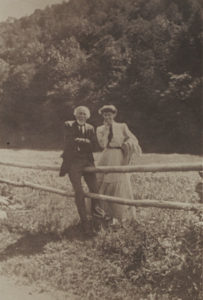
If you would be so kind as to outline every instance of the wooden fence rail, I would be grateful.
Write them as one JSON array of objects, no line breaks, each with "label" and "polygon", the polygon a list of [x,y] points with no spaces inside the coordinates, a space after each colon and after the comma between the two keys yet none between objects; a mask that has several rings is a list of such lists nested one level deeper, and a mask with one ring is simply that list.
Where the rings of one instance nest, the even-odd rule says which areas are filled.
[{"label": "wooden fence rail", "polygon": [[[108,167],[106,166],[92,167],[88,167],[84,169],[84,171],[98,173],[123,173],[144,172],[173,172],[198,171],[202,171],[203,169],[203,164],[201,160],[200,162],[186,163],[181,163],[159,164],[138,165],[132,166],[112,166]],[[41,165],[34,165],[22,163],[16,163],[4,162],[0,161],[0,165],[2,165],[10,167],[18,167],[23,168],[36,169],[44,171],[59,171],[59,166]]]},{"label": "wooden fence rail", "polygon": [[22,187],[20,188],[26,187],[35,189],[47,192],[53,193],[64,196],[70,197],[74,197],[74,193],[69,193],[63,190],[58,189],[50,187],[40,185],[31,183],[26,181],[17,182],[13,181],[11,181],[7,179],[0,178],[0,183],[3,183],[17,187]]},{"label": "wooden fence rail", "polygon": [[[195,204],[180,202],[165,201],[159,200],[150,200],[146,199],[138,200],[131,200],[123,198],[104,195],[86,192],[85,195],[86,197],[119,204],[140,207],[154,207],[158,208],[183,210],[192,211],[198,211],[203,210],[203,206],[200,204]],[[0,183],[4,183],[18,187],[27,187],[49,192],[68,197],[74,197],[74,193],[69,193],[63,190],[61,190],[45,186],[43,186],[24,181],[22,182],[16,182],[0,178]]]},{"label": "wooden fence rail", "polygon": [[155,164],[128,166],[113,166],[109,167],[105,166],[93,167],[89,167],[85,168],[85,171],[89,172],[104,173],[123,173],[144,172],[175,172],[196,171],[202,171],[203,169],[203,165],[202,161],[197,163],[180,163],[160,164]]},{"label": "wooden fence rail", "polygon": [[4,161],[0,161],[0,165],[4,166],[13,167],[26,168],[31,169],[35,169],[45,171],[59,171],[59,166],[42,165],[35,165],[29,164],[18,162],[13,163]]},{"label": "wooden fence rail", "polygon": [[85,193],[87,197],[88,197],[104,201],[125,205],[139,207],[154,207],[158,208],[183,210],[192,211],[198,211],[202,210],[203,212],[203,206],[200,204],[196,204],[180,202],[171,201],[157,200],[151,199],[131,200],[123,198],[98,194],[90,193]]},{"label": "wooden fence rail", "polygon": [[[138,165],[134,166],[112,166],[88,167],[83,170],[88,172],[103,173],[122,173],[145,172],[174,172],[181,171],[179,172],[192,171],[203,171],[203,166],[202,161],[193,163],[159,164]],[[175,202],[156,200],[147,200],[149,199],[135,200],[125,199],[123,198],[104,195],[95,194],[87,192],[85,195],[87,197],[124,205],[144,207],[154,207],[170,209],[177,209],[197,211],[203,209],[203,206],[200,204],[195,204],[180,202]],[[18,187],[26,187],[36,189],[47,192],[49,192],[68,197],[74,197],[74,193],[69,193],[63,190],[57,189],[51,187],[43,186],[25,181],[21,182],[16,182],[1,178],[0,179],[0,183],[4,183]],[[16,167],[34,169],[46,171],[59,171],[59,166],[41,165],[32,165],[23,163],[19,163],[1,162],[0,160],[0,165],[12,167]]]}]

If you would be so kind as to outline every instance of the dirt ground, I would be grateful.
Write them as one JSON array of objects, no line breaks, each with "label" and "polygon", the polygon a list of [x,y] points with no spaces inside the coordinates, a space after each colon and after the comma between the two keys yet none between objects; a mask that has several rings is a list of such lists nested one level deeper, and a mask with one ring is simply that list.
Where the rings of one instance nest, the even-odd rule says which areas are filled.
[{"label": "dirt ground", "polygon": [[64,293],[57,291],[59,292],[53,291],[55,292],[48,292],[38,288],[37,286],[33,286],[21,285],[23,284],[17,282],[16,279],[13,279],[9,277],[0,276],[0,299],[3,300],[75,300],[74,296],[68,295]]}]

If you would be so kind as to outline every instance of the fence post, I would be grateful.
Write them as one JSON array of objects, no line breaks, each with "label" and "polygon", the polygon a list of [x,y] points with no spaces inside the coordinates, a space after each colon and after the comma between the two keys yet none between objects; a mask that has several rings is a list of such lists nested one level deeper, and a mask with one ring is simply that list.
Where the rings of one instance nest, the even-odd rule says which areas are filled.
[{"label": "fence post", "polygon": [[203,171],[200,171],[199,174],[201,178],[197,185],[196,184],[196,188],[195,190],[199,197],[199,202],[202,203],[203,203]]}]

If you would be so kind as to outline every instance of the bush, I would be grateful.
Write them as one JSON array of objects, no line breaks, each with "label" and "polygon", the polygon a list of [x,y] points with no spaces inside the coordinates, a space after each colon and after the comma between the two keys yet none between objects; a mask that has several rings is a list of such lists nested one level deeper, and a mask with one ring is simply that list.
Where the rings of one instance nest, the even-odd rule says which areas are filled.
[{"label": "bush", "polygon": [[150,294],[154,296],[152,299],[202,299],[201,283],[203,282],[201,264],[202,266],[202,233],[201,229],[203,224],[198,216],[194,214],[185,215],[185,212],[181,213],[165,213],[161,215],[163,216],[150,219],[141,224],[137,223],[131,224],[125,224],[116,229],[111,228],[106,232],[101,232],[101,237],[97,242],[97,246],[105,257],[107,257],[116,264],[122,270],[120,280],[124,277],[128,279],[133,285],[138,286],[146,297]]}]

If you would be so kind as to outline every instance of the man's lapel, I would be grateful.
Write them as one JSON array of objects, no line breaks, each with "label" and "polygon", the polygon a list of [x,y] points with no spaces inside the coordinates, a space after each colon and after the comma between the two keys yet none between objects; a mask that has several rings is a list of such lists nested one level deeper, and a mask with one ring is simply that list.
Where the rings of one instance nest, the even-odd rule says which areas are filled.
[{"label": "man's lapel", "polygon": [[73,133],[76,138],[80,133],[78,128],[78,124],[76,120],[73,125]]},{"label": "man's lapel", "polygon": [[81,132],[83,131],[79,129],[79,123],[78,125],[77,121],[75,121],[74,126],[74,133],[76,136],[80,136],[81,137],[86,136],[87,131],[88,127],[86,122],[84,125],[84,132]]}]

